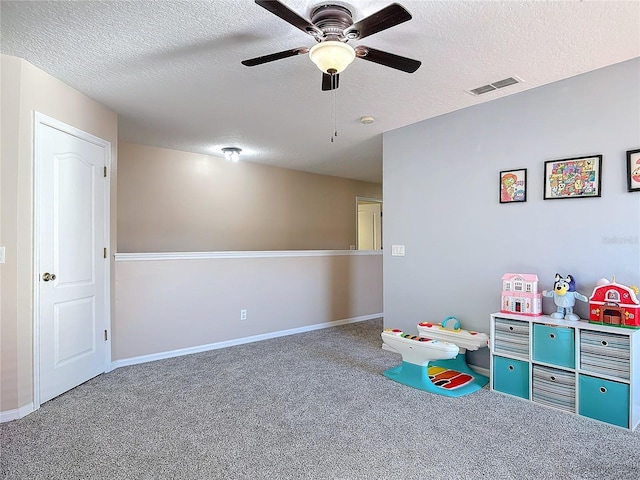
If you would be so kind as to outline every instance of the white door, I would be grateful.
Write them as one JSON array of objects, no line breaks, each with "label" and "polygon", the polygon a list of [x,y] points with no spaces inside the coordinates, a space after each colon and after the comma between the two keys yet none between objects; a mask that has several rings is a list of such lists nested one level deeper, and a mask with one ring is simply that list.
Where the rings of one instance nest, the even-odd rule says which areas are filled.
[{"label": "white door", "polygon": [[357,250],[375,250],[375,222],[374,213],[369,211],[358,211],[358,243]]},{"label": "white door", "polygon": [[105,169],[110,157],[110,143],[38,114],[36,120],[35,156],[36,190],[36,340],[37,368],[36,403],[43,403],[105,371],[107,366],[108,296],[109,263],[104,250],[108,244],[108,183],[105,177]]},{"label": "white door", "polygon": [[363,203],[358,205],[358,223],[357,230],[358,250],[380,250],[382,247],[381,240],[381,203]]}]

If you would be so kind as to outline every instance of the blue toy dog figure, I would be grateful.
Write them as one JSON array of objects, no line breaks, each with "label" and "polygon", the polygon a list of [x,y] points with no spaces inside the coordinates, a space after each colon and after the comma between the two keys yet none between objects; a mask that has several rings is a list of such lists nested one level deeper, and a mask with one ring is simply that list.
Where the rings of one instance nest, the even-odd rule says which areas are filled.
[{"label": "blue toy dog figure", "polygon": [[574,321],[580,320],[579,316],[573,312],[573,308],[577,299],[584,302],[588,302],[588,298],[575,290],[575,280],[572,275],[568,275],[563,279],[560,274],[556,273],[553,291],[543,290],[542,295],[545,297],[550,297],[554,298],[554,302],[557,307],[557,311],[550,315],[553,319],[562,319]]}]

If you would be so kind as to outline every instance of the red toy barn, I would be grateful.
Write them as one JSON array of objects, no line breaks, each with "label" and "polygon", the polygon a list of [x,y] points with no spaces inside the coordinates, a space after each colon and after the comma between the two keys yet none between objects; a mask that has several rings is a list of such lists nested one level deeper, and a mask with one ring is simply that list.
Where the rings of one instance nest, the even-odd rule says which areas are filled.
[{"label": "red toy barn", "polygon": [[589,321],[592,323],[607,324],[617,326],[635,328],[640,328],[640,303],[637,297],[636,291],[630,287],[619,284],[614,282],[597,285],[589,299],[590,314]]}]

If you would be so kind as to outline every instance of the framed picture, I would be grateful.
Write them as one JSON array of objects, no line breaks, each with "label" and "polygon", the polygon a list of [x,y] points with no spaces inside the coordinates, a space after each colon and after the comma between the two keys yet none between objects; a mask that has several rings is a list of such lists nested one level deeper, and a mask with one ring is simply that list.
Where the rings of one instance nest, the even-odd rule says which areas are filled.
[{"label": "framed picture", "polygon": [[566,159],[545,161],[544,166],[544,200],[574,198],[601,197],[602,154],[593,156],[579,157]]},{"label": "framed picture", "polygon": [[640,191],[640,149],[633,150],[627,151],[627,176],[628,190],[629,192]]},{"label": "framed picture", "polygon": [[519,169],[517,170],[510,170],[500,171],[500,203],[526,202],[526,186],[527,188],[526,177],[527,169]]}]

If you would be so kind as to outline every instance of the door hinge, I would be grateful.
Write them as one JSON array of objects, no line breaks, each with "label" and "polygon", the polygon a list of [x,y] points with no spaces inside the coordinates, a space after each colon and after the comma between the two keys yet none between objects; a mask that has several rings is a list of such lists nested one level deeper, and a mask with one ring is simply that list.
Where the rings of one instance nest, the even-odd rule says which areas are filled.
[{"label": "door hinge", "polygon": [[107,341],[108,339],[108,334],[106,328],[104,331],[104,340]]},{"label": "door hinge", "polygon": [[107,256],[107,250],[106,246],[103,250],[103,256],[106,260]]},{"label": "door hinge", "polygon": [[104,166],[103,175],[106,179],[107,175],[107,168],[108,167]]}]

